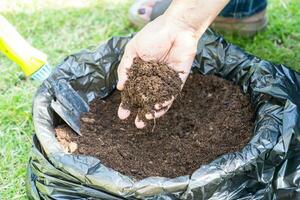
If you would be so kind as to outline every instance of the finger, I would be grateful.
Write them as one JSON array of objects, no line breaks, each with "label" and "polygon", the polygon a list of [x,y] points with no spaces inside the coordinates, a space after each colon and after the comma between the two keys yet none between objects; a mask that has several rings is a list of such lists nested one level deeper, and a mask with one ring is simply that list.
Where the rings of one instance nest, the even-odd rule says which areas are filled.
[{"label": "finger", "polygon": [[143,121],[138,118],[138,115],[135,119],[135,124],[138,129],[143,129],[146,125]]},{"label": "finger", "polygon": [[171,105],[171,104],[169,105],[168,106],[164,108],[159,111],[155,111],[154,113],[147,113],[145,116],[147,120],[150,120],[156,118],[154,119],[159,118],[162,116],[170,109]]},{"label": "finger", "polygon": [[154,108],[157,110],[159,110],[163,108],[168,106],[168,105],[172,104],[173,100],[174,102],[175,97],[173,96],[172,95],[171,100],[166,101],[163,103],[155,104]]},{"label": "finger", "polygon": [[122,120],[123,120],[129,117],[131,112],[129,111],[131,110],[125,109],[124,109],[123,105],[121,104],[123,103],[121,103],[118,109],[118,117]]},{"label": "finger", "polygon": [[183,69],[181,70],[176,70],[175,68],[175,71],[177,71],[179,76],[182,81],[183,85],[184,84],[190,72],[192,64],[192,61],[188,60],[184,61],[182,61],[172,64],[169,65],[172,66],[173,66],[179,69]]},{"label": "finger", "polygon": [[117,74],[118,72],[118,79],[117,88],[118,90],[122,90],[124,89],[124,85],[127,79],[127,72],[128,70],[131,66],[133,62],[133,60],[135,56],[132,45],[128,44],[125,50],[124,54],[118,67]]}]

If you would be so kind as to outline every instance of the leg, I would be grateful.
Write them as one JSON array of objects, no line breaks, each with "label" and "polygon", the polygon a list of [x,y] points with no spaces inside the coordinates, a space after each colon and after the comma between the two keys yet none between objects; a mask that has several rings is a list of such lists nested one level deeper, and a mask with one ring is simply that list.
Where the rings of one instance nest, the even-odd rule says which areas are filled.
[{"label": "leg", "polygon": [[[231,0],[228,5],[224,8],[211,26],[214,29],[218,31],[235,32],[247,36],[252,36],[257,32],[264,29],[267,24],[267,20],[265,15],[265,11],[267,6],[267,0]],[[137,2],[131,7],[130,12],[130,19],[134,24],[139,25],[144,25],[150,21],[163,14],[170,4],[172,0],[137,0]]]}]

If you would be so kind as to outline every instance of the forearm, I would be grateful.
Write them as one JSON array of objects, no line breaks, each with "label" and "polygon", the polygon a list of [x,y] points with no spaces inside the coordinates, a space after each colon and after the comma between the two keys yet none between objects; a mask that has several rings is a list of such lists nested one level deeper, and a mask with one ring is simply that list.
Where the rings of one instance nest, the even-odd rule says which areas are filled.
[{"label": "forearm", "polygon": [[200,35],[205,32],[205,31],[219,13],[227,4],[230,0],[173,0],[170,6],[164,14],[172,18],[169,20],[177,20],[187,25],[196,32],[197,35]]}]

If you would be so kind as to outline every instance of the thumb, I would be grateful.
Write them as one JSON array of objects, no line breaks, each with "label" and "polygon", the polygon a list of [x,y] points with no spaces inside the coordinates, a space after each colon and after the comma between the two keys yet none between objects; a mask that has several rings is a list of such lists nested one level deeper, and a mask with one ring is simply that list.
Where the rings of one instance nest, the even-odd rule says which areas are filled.
[{"label": "thumb", "polygon": [[124,85],[128,77],[127,76],[127,72],[131,66],[133,62],[134,57],[135,59],[135,54],[133,52],[132,47],[131,47],[127,45],[126,49],[125,50],[124,54],[118,67],[117,74],[118,72],[118,79],[117,88],[118,90],[122,90],[124,89]]}]

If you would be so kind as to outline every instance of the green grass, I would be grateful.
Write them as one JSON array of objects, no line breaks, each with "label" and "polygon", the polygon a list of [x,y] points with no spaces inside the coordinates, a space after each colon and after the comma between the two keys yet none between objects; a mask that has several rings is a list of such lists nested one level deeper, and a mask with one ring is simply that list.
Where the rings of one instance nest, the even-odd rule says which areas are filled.
[{"label": "green grass", "polygon": [[[6,18],[13,24],[14,24],[20,33],[37,48],[48,54],[50,63],[54,65],[58,64],[64,57],[83,48],[96,45],[102,41],[114,35],[125,35],[134,31],[126,17],[128,7],[128,3],[110,5],[108,1],[94,1],[85,7],[81,8],[69,8],[63,9],[46,7],[41,10],[23,6],[25,10],[12,11],[3,13]],[[6,58],[0,55],[0,160],[0,199],[26,199],[24,184],[24,179],[31,143],[31,136],[34,131],[32,122],[31,111],[32,98],[37,87],[36,83],[29,81],[24,81],[18,80],[21,74],[20,69]]]},{"label": "green grass", "polygon": [[298,0],[271,0],[267,9],[268,10],[267,15],[268,15],[269,23],[267,30],[259,34],[252,39],[248,39],[226,35],[226,39],[230,41],[251,53],[255,55],[264,59],[269,60],[275,63],[285,64],[298,71],[300,70],[300,9],[300,4]]},{"label": "green grass", "polygon": [[[54,5],[54,1],[33,0],[34,4],[22,3],[23,1],[13,0],[1,0],[0,4],[0,11],[9,21],[15,25],[20,33],[37,48],[48,54],[50,63],[55,66],[67,55],[80,49],[96,45],[102,41],[114,35],[126,35],[136,30],[130,24],[127,19],[127,11],[130,1],[113,1],[105,0],[91,0],[87,1],[79,0],[75,2],[88,2],[83,6],[79,6],[82,4],[70,3],[64,8],[58,5]],[[33,131],[34,133],[31,115],[31,106],[33,96],[38,85],[33,82],[20,80],[21,73],[19,68],[4,57],[0,55],[0,199],[26,199],[24,184],[24,180],[31,143],[31,138]],[[249,39],[226,35],[226,39],[240,46],[250,52],[265,59],[271,60],[277,63],[283,63],[297,70],[300,70],[300,5],[297,0],[269,0],[268,15],[270,23],[267,30],[253,38]],[[10,5],[5,9],[1,4]]]}]

